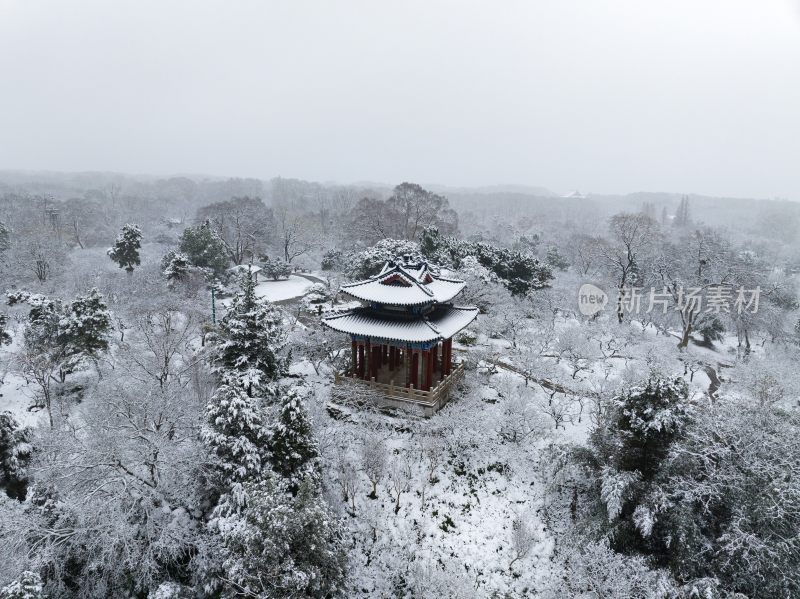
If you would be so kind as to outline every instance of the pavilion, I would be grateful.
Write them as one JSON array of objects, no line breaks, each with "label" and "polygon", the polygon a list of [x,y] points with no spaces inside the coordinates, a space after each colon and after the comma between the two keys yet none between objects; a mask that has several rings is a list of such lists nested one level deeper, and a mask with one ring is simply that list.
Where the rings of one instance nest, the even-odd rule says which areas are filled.
[{"label": "pavilion", "polygon": [[351,364],[347,371],[336,376],[336,383],[351,382],[368,385],[382,398],[385,405],[403,407],[413,404],[423,408],[425,415],[432,415],[447,401],[451,387],[463,374],[463,366],[452,358],[452,338],[478,316],[478,308],[452,305],[452,301],[465,287],[464,281],[439,276],[427,263],[407,255],[387,262],[378,274],[368,279],[342,286],[341,291],[362,303],[361,307],[322,318],[323,325],[351,336]]}]

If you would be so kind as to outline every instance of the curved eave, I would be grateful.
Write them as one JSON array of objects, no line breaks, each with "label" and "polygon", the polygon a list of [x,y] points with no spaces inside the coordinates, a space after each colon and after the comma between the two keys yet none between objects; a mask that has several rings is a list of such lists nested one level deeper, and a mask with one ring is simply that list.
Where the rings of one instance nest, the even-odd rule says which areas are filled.
[{"label": "curved eave", "polygon": [[357,300],[386,305],[409,306],[420,306],[429,304],[435,301],[433,297],[416,293],[415,292],[413,298],[409,292],[404,298],[396,291],[399,289],[414,289],[383,286],[392,292],[382,293],[376,292],[370,289],[348,289],[342,288],[341,292]]},{"label": "curved eave", "polygon": [[404,306],[420,306],[436,302],[441,304],[451,301],[464,289],[466,283],[462,281],[443,279],[436,279],[428,285],[415,284],[407,287],[401,286],[386,285],[379,281],[372,280],[366,282],[342,286],[341,291],[345,294],[355,299],[378,304]]},{"label": "curved eave", "polygon": [[449,339],[475,320],[479,309],[472,307],[441,306],[428,316],[409,320],[392,320],[376,317],[372,311],[367,308],[361,308],[321,319],[323,324],[334,330],[354,336],[393,342],[414,343],[432,343]]}]

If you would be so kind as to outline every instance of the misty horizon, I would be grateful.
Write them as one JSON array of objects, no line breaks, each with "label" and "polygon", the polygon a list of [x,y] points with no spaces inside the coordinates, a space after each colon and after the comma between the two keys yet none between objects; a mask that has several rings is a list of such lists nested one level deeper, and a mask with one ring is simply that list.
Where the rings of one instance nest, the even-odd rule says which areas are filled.
[{"label": "misty horizon", "polygon": [[[182,172],[148,173],[142,172],[102,171],[68,171],[33,169],[0,169],[0,183],[14,188],[15,183],[10,183],[6,177],[19,178],[28,183],[43,184],[42,176],[64,179],[71,177],[109,177],[139,181],[165,181],[183,178],[198,182],[209,181],[244,181],[251,180],[266,183],[277,180],[297,181],[328,187],[346,187],[365,190],[374,189],[388,192],[400,182],[406,180],[401,177],[397,182],[367,180],[347,181],[333,180],[317,181],[296,177],[284,177],[280,175],[260,176],[241,174],[225,174]],[[691,191],[656,189],[636,189],[621,191],[617,193],[596,193],[591,190],[575,188],[554,190],[542,185],[510,182],[500,182],[482,185],[457,185],[439,181],[422,181],[419,185],[440,193],[469,193],[490,195],[494,193],[541,197],[584,199],[621,198],[643,194],[718,200],[744,200],[799,201],[791,198],[774,197],[721,196],[697,193]]]},{"label": "misty horizon", "polygon": [[794,70],[800,51],[800,11],[795,1],[680,3],[645,7],[630,0],[601,6],[583,0],[553,5],[513,3],[501,7],[472,3],[404,4],[402,9],[351,2],[320,4],[115,3],[85,2],[68,7],[54,3],[25,3],[0,1],[0,65],[8,92],[0,102],[0,168],[31,171],[148,173],[159,177],[181,172],[223,177],[292,178],[321,181],[427,181],[452,187],[540,186],[560,195],[575,191],[600,195],[655,191],[723,197],[800,199],[800,182],[797,177],[800,87]]}]

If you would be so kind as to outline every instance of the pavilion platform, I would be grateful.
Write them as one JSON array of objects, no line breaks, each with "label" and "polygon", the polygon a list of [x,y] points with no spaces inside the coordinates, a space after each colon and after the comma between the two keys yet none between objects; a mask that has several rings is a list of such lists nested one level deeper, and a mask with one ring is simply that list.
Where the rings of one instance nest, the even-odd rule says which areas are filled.
[{"label": "pavilion platform", "polygon": [[452,389],[464,376],[465,369],[463,363],[452,362],[448,375],[441,372],[435,374],[433,384],[429,390],[417,389],[412,385],[405,385],[405,373],[396,369],[391,371],[385,366],[378,369],[377,377],[361,378],[350,369],[343,372],[336,373],[334,383],[340,386],[352,385],[367,393],[369,400],[381,407],[389,407],[421,412],[426,417],[432,416],[448,403]]}]

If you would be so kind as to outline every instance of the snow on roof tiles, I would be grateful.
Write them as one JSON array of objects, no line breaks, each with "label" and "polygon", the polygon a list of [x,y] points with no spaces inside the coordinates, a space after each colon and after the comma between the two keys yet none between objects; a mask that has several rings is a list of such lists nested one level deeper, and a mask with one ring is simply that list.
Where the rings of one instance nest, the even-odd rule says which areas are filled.
[{"label": "snow on roof tiles", "polygon": [[440,306],[427,316],[416,319],[392,319],[376,316],[374,312],[368,308],[360,308],[340,314],[327,317],[322,319],[323,324],[340,332],[361,336],[392,341],[425,343],[448,339],[470,324],[478,315],[478,308],[450,306]]},{"label": "snow on roof tiles", "polygon": [[450,301],[463,290],[466,282],[436,276],[429,269],[427,263],[411,264],[404,260],[386,262],[379,274],[364,281],[343,285],[341,291],[357,299],[381,304],[405,306],[422,305],[435,302],[442,303]]}]

